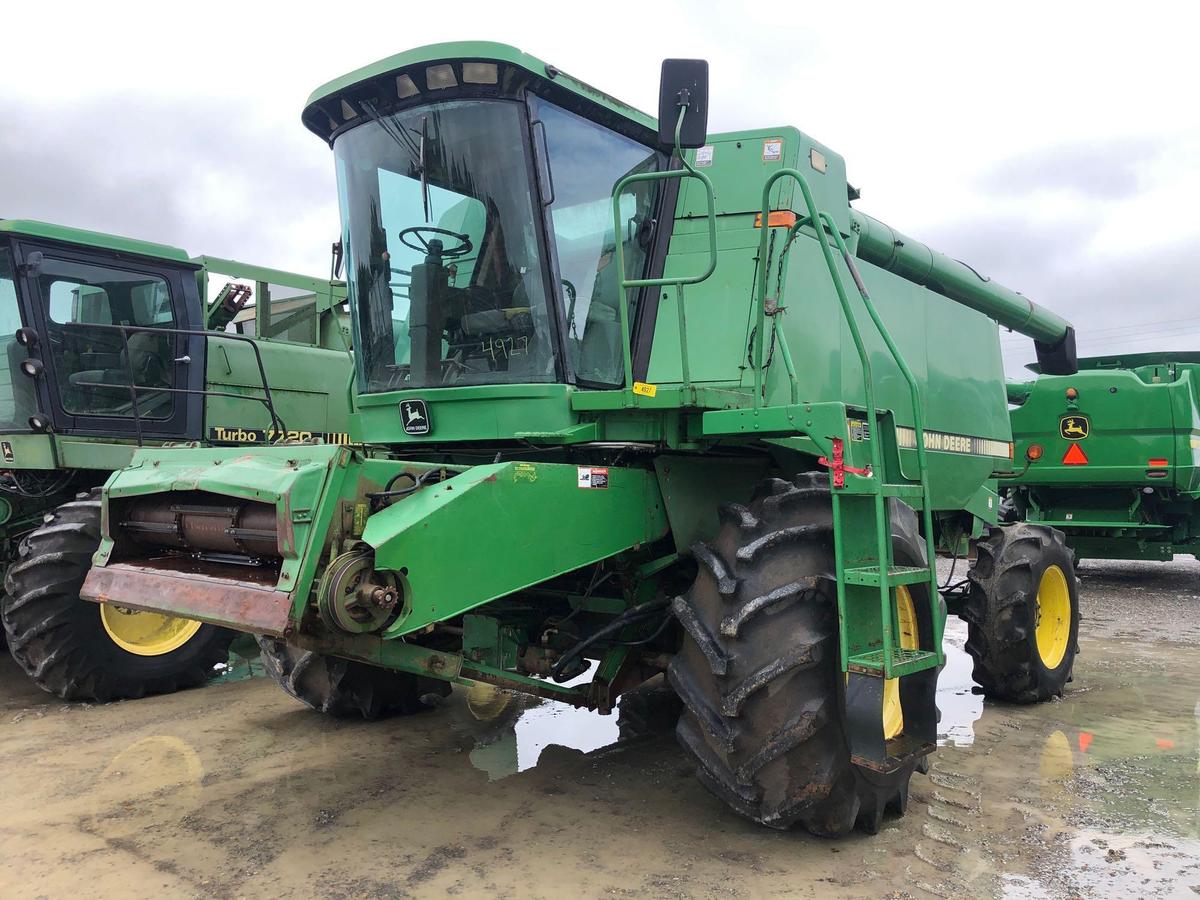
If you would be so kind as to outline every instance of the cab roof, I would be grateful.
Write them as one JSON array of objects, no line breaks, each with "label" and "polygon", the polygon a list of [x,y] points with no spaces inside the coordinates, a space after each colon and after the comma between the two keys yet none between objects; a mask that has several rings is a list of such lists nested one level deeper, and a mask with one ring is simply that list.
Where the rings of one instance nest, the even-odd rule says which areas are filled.
[{"label": "cab roof", "polygon": [[56,241],[184,263],[193,262],[187,252],[177,247],[120,236],[32,220],[0,220],[0,235],[23,236]]},{"label": "cab roof", "polygon": [[309,98],[302,118],[306,127],[326,140],[338,126],[357,117],[359,111],[341,106],[344,100],[368,94],[381,100],[383,105],[405,99],[397,95],[397,83],[394,77],[408,70],[421,86],[427,86],[423,77],[428,64],[473,62],[496,63],[511,69],[522,70],[545,83],[567,92],[583,103],[596,107],[610,115],[618,115],[645,129],[657,131],[657,119],[583,82],[545,62],[512,46],[493,42],[464,41],[427,45],[396,54],[346,74],[319,87]]}]

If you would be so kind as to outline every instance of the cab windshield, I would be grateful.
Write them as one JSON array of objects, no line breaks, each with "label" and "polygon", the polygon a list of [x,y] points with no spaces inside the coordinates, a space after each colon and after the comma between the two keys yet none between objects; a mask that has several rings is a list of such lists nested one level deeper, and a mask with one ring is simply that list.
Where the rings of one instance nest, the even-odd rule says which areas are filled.
[{"label": "cab windshield", "polygon": [[523,126],[524,106],[513,102],[461,100],[432,105],[374,118],[337,138],[335,145],[351,295],[356,305],[361,384],[370,392],[454,384],[556,381],[553,330],[531,194],[531,166]]},{"label": "cab windshield", "polygon": [[[538,97],[528,104],[504,100],[451,100],[384,115],[364,106],[369,120],[337,137],[335,146],[350,290],[355,306],[360,384],[367,393],[457,384],[544,382],[564,378],[599,386],[620,385],[623,377],[619,305],[622,299],[614,252],[620,239],[628,278],[640,277],[646,270],[661,182],[639,182],[621,193],[621,235],[614,233],[612,189],[628,173],[656,170],[667,163],[664,154]],[[540,154],[536,176],[527,134]],[[539,239],[544,219],[548,251]],[[540,195],[546,208],[534,212]],[[546,283],[551,271],[560,284]]]}]

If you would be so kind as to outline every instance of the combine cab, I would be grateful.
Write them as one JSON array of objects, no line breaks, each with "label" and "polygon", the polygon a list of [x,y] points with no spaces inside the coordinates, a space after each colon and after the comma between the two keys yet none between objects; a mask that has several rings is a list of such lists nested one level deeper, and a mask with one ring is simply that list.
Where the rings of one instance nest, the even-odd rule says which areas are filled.
[{"label": "combine cab", "polygon": [[260,634],[269,669],[287,691],[324,713],[372,717],[414,711],[451,684],[483,682],[608,712],[623,693],[663,673],[686,706],[677,733],[705,785],[741,814],[776,828],[798,823],[825,835],[878,827],[885,810],[904,811],[910,776],[936,744],[935,692],[945,614],[930,565],[935,549],[981,544],[971,632],[991,649],[985,687],[996,695],[1031,701],[1058,692],[1071,667],[1069,654],[1038,670],[1031,625],[1043,579],[1058,577],[1073,610],[1076,580],[1060,533],[1035,526],[997,527],[997,476],[1013,467],[996,321],[1032,337],[1048,370],[1074,371],[1071,326],[1019,295],[851,208],[843,158],[793,127],[706,135],[707,64],[689,59],[664,63],[659,122],[534,58],[502,45],[461,43],[414,49],[320,88],[302,116],[307,127],[332,146],[337,169],[357,356],[351,446],[143,451],[105,486],[105,537],[83,594]]},{"label": "combine cab", "polygon": [[290,439],[347,440],[349,354],[336,307],[345,302],[344,288],[326,281],[212,258],[193,259],[171,247],[29,221],[0,221],[0,301],[5,364],[0,367],[0,535],[6,584],[0,612],[10,653],[43,688],[67,699],[113,700],[172,690],[204,681],[225,658],[232,632],[200,621],[135,611],[115,601],[101,606],[79,602],[79,589],[101,537],[99,488],[111,471],[128,465],[137,448],[177,443],[254,444]]}]

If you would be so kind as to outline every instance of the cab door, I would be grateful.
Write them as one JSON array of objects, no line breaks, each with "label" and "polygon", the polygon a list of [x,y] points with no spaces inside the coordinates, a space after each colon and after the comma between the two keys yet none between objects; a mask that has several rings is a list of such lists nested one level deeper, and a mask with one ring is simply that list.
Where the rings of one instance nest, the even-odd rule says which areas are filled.
[{"label": "cab door", "polygon": [[23,284],[27,310],[38,333],[38,343],[28,351],[43,364],[37,380],[39,404],[59,433],[164,439],[199,439],[202,429],[203,407],[203,391],[204,338],[180,332],[201,327],[196,268],[187,264],[50,243],[19,242],[16,246],[18,276]]}]

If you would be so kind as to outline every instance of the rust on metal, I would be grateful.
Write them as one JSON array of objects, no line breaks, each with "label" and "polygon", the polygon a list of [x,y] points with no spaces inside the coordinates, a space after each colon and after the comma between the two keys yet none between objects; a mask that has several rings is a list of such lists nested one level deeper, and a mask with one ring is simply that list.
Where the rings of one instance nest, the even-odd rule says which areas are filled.
[{"label": "rust on metal", "polygon": [[239,630],[282,637],[287,627],[291,602],[290,593],[274,590],[272,586],[244,580],[218,578],[123,563],[90,569],[81,592],[83,599],[99,602],[110,602],[123,607],[190,618]]}]

